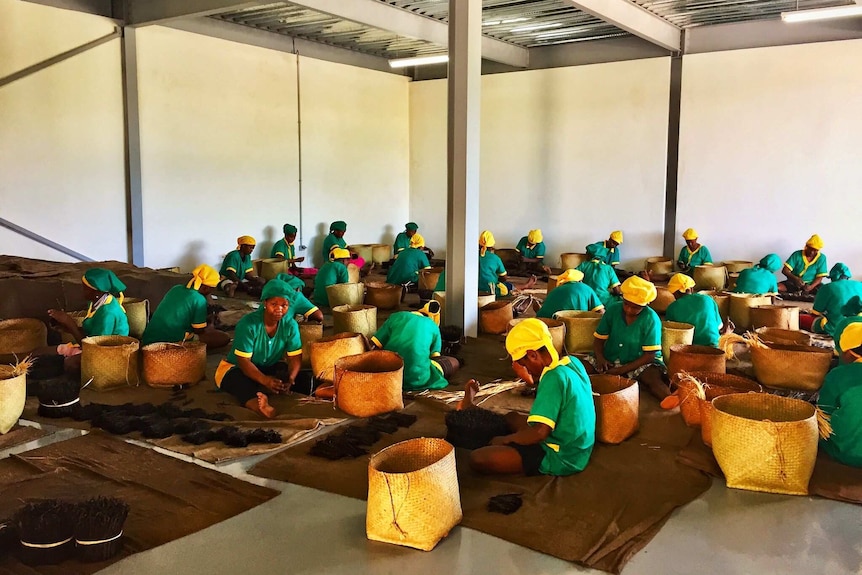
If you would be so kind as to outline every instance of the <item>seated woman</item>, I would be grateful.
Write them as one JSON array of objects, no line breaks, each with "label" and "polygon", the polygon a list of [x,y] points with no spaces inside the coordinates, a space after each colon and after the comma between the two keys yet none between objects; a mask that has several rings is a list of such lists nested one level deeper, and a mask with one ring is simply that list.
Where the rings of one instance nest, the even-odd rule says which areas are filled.
[{"label": "seated woman", "polygon": [[411,238],[418,232],[418,225],[414,222],[408,222],[405,226],[405,231],[399,233],[396,237],[393,247],[393,259],[397,258],[401,252],[410,247]]},{"label": "seated woman", "polygon": [[841,345],[841,338],[846,328],[855,323],[862,323],[862,297],[858,296],[853,296],[841,309],[842,318],[838,320],[834,328],[833,335],[835,346],[834,354],[839,358],[839,363],[843,363],[844,354]]},{"label": "seated woman", "polygon": [[242,236],[237,239],[237,249],[227,254],[224,259],[220,271],[220,281],[219,286],[228,297],[233,297],[237,291],[246,292],[253,296],[260,293],[261,286],[266,282],[255,274],[251,256],[257,241],[252,236]]},{"label": "seated woman", "polygon": [[294,243],[298,231],[296,227],[290,224],[284,224],[283,229],[283,238],[277,241],[273,246],[269,257],[281,260],[286,260],[289,264],[290,269],[296,273],[300,271],[296,264],[304,261],[305,257],[297,257],[296,254]]},{"label": "seated woman", "polygon": [[398,258],[393,262],[388,271],[387,275],[386,282],[392,284],[408,286],[414,286],[418,283],[419,271],[423,269],[430,269],[430,263],[424,251],[424,239],[420,234],[416,233],[411,236],[409,247],[401,252]]},{"label": "seated woman", "polygon": [[448,385],[443,368],[436,360],[441,354],[441,338],[439,326],[440,306],[438,302],[430,301],[420,311],[402,311],[393,313],[370,340],[374,347],[394,352],[401,356],[404,362],[403,377],[403,387],[405,391],[415,391],[429,389],[442,389]]},{"label": "seated woman", "polygon": [[[487,474],[513,474],[565,476],[580,472],[587,466],[595,441],[596,416],[590,381],[582,365],[568,356],[560,358],[553,344],[547,325],[533,317],[518,323],[506,336],[506,348],[512,359],[514,372],[531,386],[537,387],[536,396],[528,416],[512,411],[506,417],[512,434],[493,438],[490,445],[470,452],[470,465],[477,472]],[[470,409],[479,387],[478,381],[471,380],[465,389],[465,396],[458,409]]]},{"label": "seated woman", "polygon": [[661,323],[657,313],[647,306],[657,297],[656,288],[652,283],[637,276],[631,276],[621,286],[623,301],[609,305],[594,334],[593,355],[585,358],[588,372],[625,376],[636,380],[661,401],[670,394],[666,377],[667,371],[661,355]]},{"label": "seated woman", "polygon": [[207,320],[207,298],[218,284],[220,277],[218,272],[210,266],[203,264],[194,269],[191,280],[185,286],[181,285],[174,286],[168,291],[155,311],[144,332],[141,343],[145,345],[158,342],[176,343],[190,339],[195,335],[210,348],[222,347],[230,343],[230,335],[217,330]]},{"label": "seated woman", "polygon": [[542,233],[540,229],[529,230],[529,234],[521,238],[516,248],[521,258],[520,263],[524,269],[537,272],[544,271],[544,258],[546,250]]},{"label": "seated woman", "polygon": [[329,257],[332,250],[336,248],[340,248],[348,251],[349,255],[349,260],[347,263],[355,265],[361,270],[364,266],[366,261],[355,253],[349,251],[347,243],[343,238],[347,228],[346,222],[342,221],[331,222],[329,235],[324,239],[322,252],[325,263],[331,261]]},{"label": "seated woman", "polygon": [[822,281],[827,276],[828,265],[826,255],[821,252],[824,244],[819,235],[815,234],[807,241],[803,250],[798,250],[792,254],[785,263],[782,270],[787,279],[778,285],[779,292],[785,292],[811,294],[816,292]]},{"label": "seated woman", "polygon": [[568,310],[591,311],[604,311],[604,306],[595,291],[589,286],[581,282],[585,276],[581,271],[574,269],[569,269],[558,276],[557,287],[548,294],[536,316],[543,318],[551,318],[559,311]]},{"label": "seated woman", "polygon": [[346,265],[349,262],[350,254],[348,250],[335,247],[329,254],[330,261],[319,269],[314,281],[314,291],[313,295],[314,301],[317,305],[322,306],[329,307],[329,302],[326,287],[332,285],[345,283],[349,283],[349,274]]},{"label": "seated woman", "polygon": [[712,264],[713,260],[708,248],[698,242],[698,233],[693,229],[689,227],[682,235],[686,244],[680,251],[677,263],[678,268],[685,273],[692,273],[694,268],[698,266]]},{"label": "seated woman", "polygon": [[851,279],[852,275],[848,266],[839,262],[832,267],[829,276],[831,281],[820,288],[817,292],[813,306],[813,312],[816,317],[810,327],[801,324],[802,329],[810,329],[815,333],[824,333],[832,336],[838,321],[844,317],[841,310],[854,296],[862,296],[862,283]]},{"label": "seated woman", "polygon": [[495,239],[492,233],[486,230],[480,234],[479,243],[479,258],[478,291],[482,293],[494,293],[497,297],[506,296],[514,289],[513,284],[507,281],[507,272],[501,259],[493,251],[495,244]]},{"label": "seated woman", "polygon": [[322,311],[316,306],[303,294],[304,282],[292,274],[282,273],[277,275],[275,279],[285,282],[291,289],[287,297],[290,304],[290,309],[293,316],[303,316],[307,322],[323,323],[324,319]]},{"label": "seated woman", "polygon": [[830,371],[826,376],[817,401],[819,408],[829,416],[833,434],[828,439],[821,439],[820,444],[823,450],[840,463],[855,467],[862,467],[862,323],[857,322],[850,325],[843,331],[840,343],[843,350],[843,364]]},{"label": "seated woman", "polygon": [[215,383],[220,389],[229,393],[239,400],[241,405],[267,418],[275,417],[275,410],[269,403],[268,394],[288,394],[301,367],[302,345],[298,326],[289,311],[289,296],[292,288],[280,280],[272,280],[264,286],[261,298],[263,305],[257,310],[243,317],[236,326],[233,346],[226,359],[222,360],[215,373]]},{"label": "seated woman", "polygon": [[589,260],[580,264],[576,269],[584,274],[583,283],[594,290],[605,307],[618,300],[620,293],[620,283],[617,275],[612,267],[604,262],[607,258],[607,249],[599,242],[586,246],[586,250]]},{"label": "seated woman", "polygon": [[693,344],[714,347],[718,346],[720,334],[723,324],[717,304],[713,298],[703,294],[693,293],[695,282],[690,276],[679,273],[671,277],[668,284],[668,290],[675,296],[676,300],[668,306],[665,316],[667,320],[686,323],[694,326]]},{"label": "seated woman", "polygon": [[756,294],[776,294],[778,291],[778,284],[774,274],[781,268],[782,263],[778,255],[773,253],[766,256],[759,261],[754,267],[743,270],[739,275],[734,290],[735,293]]}]

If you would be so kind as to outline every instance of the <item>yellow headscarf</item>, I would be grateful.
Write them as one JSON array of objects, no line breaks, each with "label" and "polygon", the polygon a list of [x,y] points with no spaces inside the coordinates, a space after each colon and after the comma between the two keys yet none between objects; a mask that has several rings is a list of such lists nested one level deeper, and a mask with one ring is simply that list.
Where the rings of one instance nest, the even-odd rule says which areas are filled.
[{"label": "yellow headscarf", "polygon": [[198,290],[203,285],[211,287],[216,287],[220,279],[219,272],[210,266],[205,264],[201,264],[194,269],[192,273],[192,279],[188,282],[186,287]]},{"label": "yellow headscarf", "polygon": [[490,231],[486,230],[480,234],[479,240],[480,252],[480,256],[484,256],[487,250],[487,248],[491,248],[495,246],[495,239],[493,235]]},{"label": "yellow headscarf", "polygon": [[619,230],[615,230],[617,231],[613,231],[610,235],[610,239],[618,243],[618,244],[622,244],[623,242],[623,232]]},{"label": "yellow headscarf", "polygon": [[565,271],[557,276],[557,287],[566,283],[573,282],[579,282],[583,280],[584,276],[583,272],[576,269],[570,268]]},{"label": "yellow headscarf", "polygon": [[855,349],[862,346],[862,323],[856,322],[846,326],[842,332],[839,342],[841,350],[845,352]]},{"label": "yellow headscarf", "polygon": [[806,243],[806,246],[812,247],[813,249],[820,250],[824,247],[824,242],[818,234],[813,234]]},{"label": "yellow headscarf", "polygon": [[425,247],[425,241],[423,237],[417,231],[410,239],[410,247],[415,248],[420,248]]},{"label": "yellow headscarf", "polygon": [[244,235],[237,238],[237,249],[240,249],[242,245],[247,245],[256,246],[256,240],[252,236]]},{"label": "yellow headscarf", "polygon": [[435,300],[431,300],[418,311],[430,318],[434,321],[436,325],[440,326],[440,318],[441,308],[440,303]]},{"label": "yellow headscarf", "polygon": [[684,291],[694,287],[696,285],[694,280],[686,274],[678,273],[671,277],[668,283],[668,290],[672,293],[679,291]]},{"label": "yellow headscarf", "polygon": [[529,350],[538,350],[545,346],[551,356],[553,365],[559,362],[559,355],[554,346],[548,326],[543,322],[535,318],[530,318],[516,324],[506,337],[506,349],[514,361],[521,360]]},{"label": "yellow headscarf", "polygon": [[540,229],[535,229],[529,231],[527,238],[529,244],[534,245],[543,242],[543,237],[542,233]]},{"label": "yellow headscarf", "polygon": [[330,261],[334,261],[340,259],[349,259],[351,256],[349,250],[342,248],[338,248],[336,247],[330,251],[329,257]]},{"label": "yellow headscarf", "polygon": [[688,228],[682,235],[683,238],[688,241],[693,240],[697,240],[699,236],[697,232],[697,231],[692,228]]},{"label": "yellow headscarf", "polygon": [[620,288],[624,299],[629,302],[641,306],[646,306],[657,298],[657,291],[654,284],[637,276],[631,276],[623,282]]}]

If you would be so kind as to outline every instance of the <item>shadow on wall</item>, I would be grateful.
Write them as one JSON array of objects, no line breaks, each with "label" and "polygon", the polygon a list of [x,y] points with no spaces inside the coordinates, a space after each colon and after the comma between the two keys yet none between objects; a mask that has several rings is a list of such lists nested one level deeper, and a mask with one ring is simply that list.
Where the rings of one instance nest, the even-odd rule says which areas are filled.
[{"label": "shadow on wall", "polygon": [[[625,255],[627,244],[631,246],[646,245],[663,245],[664,239],[663,233],[657,232],[632,234],[630,238],[627,234],[624,238],[625,242],[621,247]],[[639,259],[625,259],[621,262],[620,267],[629,271],[637,272],[646,269],[646,258],[651,257],[665,257],[660,247],[655,254],[649,255]],[[676,254],[670,258],[674,261]]]},{"label": "shadow on wall", "polygon": [[396,236],[402,230],[399,230],[396,232],[391,224],[387,224],[384,229],[380,242],[392,246],[394,245],[394,241]]},{"label": "shadow on wall", "polygon": [[205,242],[198,240],[187,243],[185,252],[181,257],[179,261],[179,265],[182,272],[189,272],[202,263],[208,263],[212,266],[213,264],[217,271],[220,267],[222,262],[220,261],[215,264],[212,262],[202,262],[202,254]]},{"label": "shadow on wall", "polygon": [[315,235],[314,235],[309,243],[307,254],[309,253],[311,261],[316,262],[318,268],[323,266],[327,261],[322,254],[323,244],[325,239],[329,234],[329,229],[328,224],[324,222],[320,222],[317,226]]},{"label": "shadow on wall", "polygon": [[282,238],[277,233],[276,228],[271,225],[264,228],[262,241],[257,242],[257,259],[266,259],[271,257],[272,248],[276,241]]}]

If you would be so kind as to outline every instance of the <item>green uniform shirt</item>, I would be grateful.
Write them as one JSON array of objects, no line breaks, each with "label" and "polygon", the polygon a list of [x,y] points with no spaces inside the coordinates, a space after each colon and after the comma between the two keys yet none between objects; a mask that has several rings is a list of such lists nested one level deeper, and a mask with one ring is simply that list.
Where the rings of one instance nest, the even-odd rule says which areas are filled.
[{"label": "green uniform shirt", "polygon": [[713,263],[712,257],[707,247],[702,245],[692,253],[686,245],[681,250],[677,261],[685,262],[690,269],[700,265],[710,264]]},{"label": "green uniform shirt", "polygon": [[552,431],[542,444],[545,454],[539,469],[541,473],[554,476],[568,475],[582,471],[588,463],[595,441],[596,415],[589,378],[582,364],[565,355],[555,367],[544,371],[539,381],[536,397],[527,420],[530,424],[540,423],[549,426]]},{"label": "green uniform shirt", "polygon": [[840,338],[845,328],[852,323],[862,322],[862,315],[855,316],[846,316],[841,319],[835,324],[833,337],[835,345],[835,353],[839,358],[839,362],[844,363],[843,357],[843,351],[840,345]]},{"label": "green uniform shirt", "polygon": [[411,238],[407,236],[406,232],[400,232],[396,237],[393,248],[393,252],[396,258],[400,252],[410,247]]},{"label": "green uniform shirt", "polygon": [[478,286],[478,291],[496,293],[497,291],[496,285],[500,282],[502,277],[506,276],[507,272],[501,259],[494,253],[487,251],[484,256],[479,255]]},{"label": "green uniform shirt", "polygon": [[545,318],[552,318],[556,312],[564,310],[597,311],[604,307],[596,292],[589,286],[581,282],[567,282],[551,291],[547,296],[541,308],[535,316]]},{"label": "green uniform shirt", "polygon": [[544,258],[546,249],[544,242],[540,242],[536,244],[531,248],[529,247],[528,236],[524,236],[520,240],[516,248],[524,258],[533,259],[540,259]]},{"label": "green uniform shirt", "polygon": [[226,255],[220,270],[220,275],[223,277],[227,277],[227,271],[233,271],[239,279],[242,280],[248,272],[253,271],[253,265],[251,256],[242,257],[239,250],[234,250]]},{"label": "green uniform shirt", "polygon": [[857,362],[836,367],[826,375],[818,400],[818,405],[823,411],[831,416],[830,422],[834,433],[829,439],[820,441],[821,447],[837,461],[853,467],[862,467],[862,363]]},{"label": "green uniform shirt", "polygon": [[661,322],[655,311],[646,306],[631,325],[626,323],[622,302],[616,302],[608,307],[600,322],[594,335],[598,338],[606,340],[604,351],[605,358],[612,362],[618,361],[622,364],[627,364],[639,358],[646,352],[657,352],[656,359],[661,361]]},{"label": "green uniform shirt", "polygon": [[329,256],[331,249],[335,246],[342,248],[347,248],[347,243],[343,238],[339,238],[331,233],[325,238],[323,245],[323,250],[322,250],[324,262],[329,262]]},{"label": "green uniform shirt", "polygon": [[744,269],[738,276],[736,285],[733,291],[736,293],[757,294],[778,293],[778,286],[776,278],[774,274],[766,269],[755,266],[756,267]]},{"label": "green uniform shirt", "polygon": [[722,321],[717,304],[711,297],[697,293],[686,295],[670,304],[666,311],[666,320],[687,323],[694,326],[693,344],[714,347],[718,346]]},{"label": "green uniform shirt", "polygon": [[399,257],[391,265],[387,275],[386,282],[392,284],[403,284],[409,282],[418,283],[418,270],[430,268],[430,264],[426,254],[421,249],[415,248],[408,248],[399,254]]},{"label": "green uniform shirt", "polygon": [[276,278],[288,284],[290,288],[300,292],[302,292],[305,287],[305,283],[303,280],[292,274],[286,273],[281,273],[276,276]]},{"label": "green uniform shirt", "polygon": [[403,390],[408,391],[443,388],[448,385],[441,368],[432,358],[440,355],[441,347],[440,330],[433,320],[420,313],[407,311],[393,313],[371,339],[377,346],[400,355],[404,361],[403,378]]},{"label": "green uniform shirt", "polygon": [[293,244],[289,244],[282,238],[274,244],[271,251],[270,258],[274,258],[278,256],[282,256],[287,260],[295,259],[295,247]]},{"label": "green uniform shirt", "polygon": [[172,343],[184,341],[195,329],[204,329],[207,324],[207,302],[205,297],[195,289],[188,288],[184,285],[178,285],[173,287],[168,291],[155,311],[143,334],[142,341],[143,345],[159,342],[167,342]]},{"label": "green uniform shirt", "polygon": [[609,265],[614,266],[619,264],[621,260],[621,249],[619,245],[613,248],[607,245],[607,241],[601,242],[608,251],[608,255],[603,262]]},{"label": "green uniform shirt", "polygon": [[326,287],[330,285],[340,284],[349,282],[349,274],[346,266],[340,262],[339,261],[329,262],[322,266],[315,277],[313,297],[316,304],[322,306],[329,306],[329,302]]},{"label": "green uniform shirt", "polygon": [[821,316],[814,321],[813,328],[814,333],[825,333],[833,336],[834,329],[838,322],[843,316],[841,309],[851,298],[857,295],[862,296],[862,282],[846,279],[822,285],[817,292],[813,305],[814,312]]},{"label": "green uniform shirt", "polygon": [[93,316],[82,321],[82,331],[87,337],[114,335],[129,336],[129,326],[127,317],[124,310],[115,297],[109,294],[107,295],[103,304],[96,309]]},{"label": "green uniform shirt", "polygon": [[289,313],[292,315],[300,315],[307,318],[319,309],[316,305],[315,305],[305,296],[300,292],[291,292],[287,297],[289,304]]},{"label": "green uniform shirt", "polygon": [[446,279],[445,268],[438,278],[438,281],[435,287],[435,291],[440,291],[445,292],[446,288]]},{"label": "green uniform shirt", "polygon": [[576,269],[585,274],[582,282],[592,288],[606,307],[618,299],[609,291],[620,284],[618,278],[614,269],[609,265],[600,261],[594,260],[581,263]]},{"label": "green uniform shirt", "polygon": [[243,317],[238,323],[235,330],[233,345],[231,350],[226,358],[227,363],[237,366],[237,357],[249,358],[256,367],[269,367],[282,360],[286,356],[296,356],[302,354],[302,343],[300,337],[298,324],[291,316],[285,316],[279,323],[275,334],[271,337],[267,334],[264,321],[264,308],[262,307],[256,311]]},{"label": "green uniform shirt", "polygon": [[797,250],[788,259],[784,264],[785,268],[790,270],[793,274],[799,276],[805,285],[810,284],[818,277],[828,277],[828,270],[827,257],[821,252],[810,262],[806,260],[802,250]]}]

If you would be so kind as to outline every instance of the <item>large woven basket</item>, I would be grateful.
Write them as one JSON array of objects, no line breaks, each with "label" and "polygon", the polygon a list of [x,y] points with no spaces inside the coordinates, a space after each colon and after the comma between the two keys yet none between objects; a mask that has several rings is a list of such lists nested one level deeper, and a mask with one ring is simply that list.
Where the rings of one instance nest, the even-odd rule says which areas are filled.
[{"label": "large woven basket", "polygon": [[357,333],[343,333],[324,337],[310,344],[310,361],[314,377],[322,381],[333,382],[333,371],[336,361],[342,357],[360,354],[366,351],[365,341],[362,335]]},{"label": "large woven basket", "polygon": [[369,486],[366,522],[366,531],[368,539],[430,551],[462,520],[462,513],[454,447],[443,439],[429,438],[417,438],[398,443],[382,450],[373,456],[369,463]]},{"label": "large woven basket", "polygon": [[276,278],[276,276],[282,273],[287,273],[289,268],[289,263],[285,260],[281,260],[277,258],[269,258],[261,260],[260,267],[260,277],[269,280]]},{"label": "large woven basket", "polygon": [[725,288],[727,283],[727,270],[725,266],[721,265],[702,265],[694,267],[693,276],[698,290],[707,290],[712,289],[721,290]]},{"label": "large woven basket", "polygon": [[501,259],[506,269],[512,269],[518,265],[520,252],[516,249],[512,248],[503,248],[499,249],[496,249],[494,253]]},{"label": "large woven basket", "polygon": [[596,440],[604,443],[617,444],[632,436],[638,430],[639,424],[638,414],[639,410],[639,387],[636,380],[613,375],[591,375],[590,379],[596,413]]},{"label": "large woven basket", "polygon": [[[560,320],[547,318],[534,318],[540,320],[548,326],[554,346],[559,355],[563,355],[564,351],[566,328],[564,322]],[[514,326],[528,318],[518,318],[510,321],[508,325],[508,331],[510,331]]]},{"label": "large woven basket", "polygon": [[98,391],[104,391],[124,386],[137,385],[139,380],[138,376],[139,354],[139,341],[135,338],[123,336],[95,336],[82,339],[81,380],[82,384],[86,384],[92,378],[91,388]]},{"label": "large woven basket", "polygon": [[662,276],[667,276],[673,273],[673,260],[661,256],[647,258],[645,261],[645,270],[649,272],[651,275]]},{"label": "large woven basket", "polygon": [[598,312],[584,311],[565,310],[557,312],[554,316],[554,318],[563,321],[566,327],[565,347],[568,354],[590,352],[593,348],[594,334],[601,320],[602,314]]},{"label": "large woven basket", "polygon": [[725,267],[729,273],[739,273],[744,270],[754,267],[754,262],[741,260],[731,260],[722,262]]},{"label": "large woven basket", "polygon": [[495,294],[491,294],[483,295],[479,294],[478,297],[478,308],[482,308],[487,305],[496,301]]},{"label": "large woven basket", "polygon": [[357,254],[358,257],[363,259],[368,262],[373,261],[373,248],[374,244],[357,244],[355,245],[350,245],[348,249],[353,252]]},{"label": "large woven basket", "polygon": [[738,330],[746,330],[751,327],[750,312],[751,308],[764,305],[770,305],[772,302],[772,296],[760,296],[748,294],[735,294],[731,294],[729,315]]},{"label": "large woven basket", "polygon": [[[723,373],[717,373],[695,371],[691,372],[680,372],[673,375],[671,381],[672,388],[676,389],[680,400],[680,412],[687,425],[693,426],[702,425],[701,404],[710,402],[713,398],[731,393],[761,392],[763,388],[756,382],[746,378]],[[694,378],[703,385],[703,390],[706,400],[702,400],[698,395],[697,386],[690,378]]]},{"label": "large woven basket", "polygon": [[27,318],[0,320],[0,355],[13,354],[26,354],[34,350],[47,345],[47,326],[39,320]]},{"label": "large woven basket", "polygon": [[729,293],[718,290],[705,290],[698,293],[708,296],[714,300],[717,305],[722,322],[726,323],[730,313],[730,301],[731,297]]},{"label": "large woven basket", "polygon": [[716,373],[726,373],[726,360],[723,350],[707,346],[678,344],[670,346],[670,357],[667,363],[668,372],[671,376],[682,371],[690,372],[697,371]]},{"label": "large woven basket", "polygon": [[445,268],[441,267],[434,267],[427,269],[419,270],[419,289],[426,290],[435,290],[440,276],[443,272]]},{"label": "large woven basket", "polygon": [[755,330],[755,332],[761,340],[766,343],[771,343],[787,345],[798,345],[809,346],[811,342],[811,336],[806,332],[768,327],[763,327]]},{"label": "large woven basket", "polygon": [[548,294],[555,289],[558,285],[558,275],[549,275],[547,283],[546,294]]},{"label": "large woven basket", "polygon": [[503,334],[507,331],[509,322],[514,318],[512,301],[495,301],[482,307],[479,312],[479,325],[482,333],[493,334]]},{"label": "large woven basket", "polygon": [[812,346],[785,345],[781,344],[768,344],[768,346],[750,346],[751,358],[756,378],[762,384],[767,387],[807,391],[815,391],[819,390],[830,367],[832,356],[831,350]]},{"label": "large woven basket", "polygon": [[574,253],[570,252],[561,254],[561,269],[565,270],[577,268],[580,264],[589,260],[589,256],[585,253]]},{"label": "large woven basket", "polygon": [[726,478],[728,487],[748,490],[797,495],[806,495],[816,459],[819,434],[815,408],[807,402],[768,394],[731,394],[713,399],[712,432],[713,452]]},{"label": "large woven basket", "polygon": [[335,403],[342,411],[357,417],[368,417],[404,408],[402,393],[404,362],[398,354],[390,351],[377,350],[341,358],[336,361],[334,373]]},{"label": "large woven basket", "polygon": [[754,307],[750,309],[750,327],[754,329],[763,327],[778,328],[786,330],[799,330],[799,308],[794,306],[786,306],[766,305]]},{"label": "large woven basket", "polygon": [[377,264],[382,264],[391,260],[392,252],[391,245],[387,244],[374,244],[372,247],[372,261]]},{"label": "large woven basket", "polygon": [[666,363],[671,355],[671,346],[679,344],[687,345],[692,344],[694,333],[694,326],[688,323],[669,321],[662,322],[661,339],[663,359]]},{"label": "large woven basket", "polygon": [[391,284],[383,282],[368,282],[366,286],[365,303],[374,307],[385,310],[394,309],[399,307],[403,289],[401,285]]},{"label": "large woven basket", "polygon": [[656,313],[662,314],[666,313],[668,307],[675,301],[676,301],[674,296],[666,287],[660,286],[656,286],[657,296],[653,301],[648,304]]},{"label": "large woven basket", "polygon": [[24,409],[26,400],[26,374],[15,375],[14,367],[7,365],[0,365],[0,435],[8,433],[16,425]]},{"label": "large woven basket", "polygon": [[344,284],[335,284],[326,287],[330,308],[342,305],[361,305],[364,299],[365,288],[365,284],[361,283],[348,283]]},{"label": "large woven basket", "polygon": [[377,308],[372,305],[343,305],[333,307],[332,311],[334,327],[334,333],[359,333],[369,338],[373,336],[377,331]]},{"label": "large woven basket", "polygon": [[150,316],[150,308],[149,301],[145,299],[131,298],[125,298],[122,305],[126,313],[129,326],[129,336],[139,340],[142,337]]},{"label": "large woven basket", "polygon": [[348,263],[346,267],[348,271],[348,283],[353,284],[359,283],[361,276],[361,269],[356,265],[352,263]]},{"label": "large woven basket", "polygon": [[702,442],[708,446],[712,446],[712,413],[713,411],[712,400],[716,397],[733,393],[762,393],[762,387],[754,381],[749,379],[727,374],[705,374],[711,377],[729,378],[724,383],[717,385],[712,385],[706,389],[706,400],[696,399],[699,406]]},{"label": "large woven basket", "polygon": [[182,343],[155,343],[141,347],[142,376],[145,383],[151,387],[160,388],[194,384],[204,379],[206,375],[206,344],[200,342],[191,341]]},{"label": "large woven basket", "polygon": [[311,344],[319,340],[323,337],[323,324],[317,323],[302,322],[298,324],[302,346],[302,363],[303,367],[311,367]]}]

